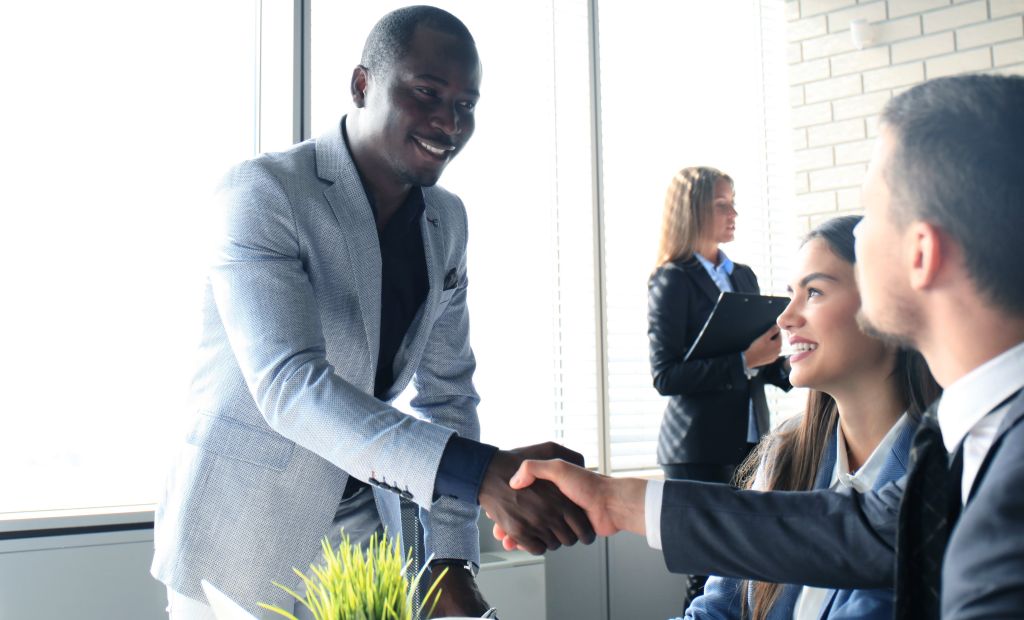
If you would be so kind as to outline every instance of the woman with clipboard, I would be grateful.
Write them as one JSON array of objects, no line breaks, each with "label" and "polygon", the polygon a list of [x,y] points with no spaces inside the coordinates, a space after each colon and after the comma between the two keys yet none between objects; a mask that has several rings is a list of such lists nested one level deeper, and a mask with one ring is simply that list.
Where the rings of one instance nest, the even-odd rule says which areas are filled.
[{"label": "woman with clipboard", "polygon": [[[773,326],[743,352],[711,358],[686,360],[686,355],[710,315],[721,291],[756,293],[760,290],[754,273],[748,266],[732,262],[718,247],[734,239],[737,213],[733,180],[722,172],[705,166],[681,169],[672,179],[666,195],[657,266],[649,281],[649,324],[650,356],[654,387],[669,399],[659,434],[657,458],[667,478],[730,483],[737,467],[769,429],[769,414],[764,394],[765,381],[789,390],[787,372],[779,355],[781,343],[778,326]],[[706,576],[690,576],[689,598],[700,595]]]}]

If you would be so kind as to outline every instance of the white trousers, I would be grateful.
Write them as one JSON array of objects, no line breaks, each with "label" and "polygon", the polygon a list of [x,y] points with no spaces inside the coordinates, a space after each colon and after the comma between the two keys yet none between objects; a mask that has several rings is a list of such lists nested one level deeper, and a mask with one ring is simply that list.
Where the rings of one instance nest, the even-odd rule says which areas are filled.
[{"label": "white trousers", "polygon": [[[351,542],[365,547],[374,532],[383,532],[372,491],[367,487],[363,487],[351,497],[343,501],[339,507],[330,530],[329,539],[333,548],[337,548],[341,538],[341,527],[347,533]],[[217,620],[211,607],[204,601],[199,601],[167,588],[169,620]],[[291,612],[300,620],[312,620],[312,615],[304,605],[297,602]],[[262,615],[257,616],[262,619],[280,620],[284,617],[261,609]],[[248,606],[249,601],[236,601],[244,606]],[[288,575],[282,575],[279,579],[287,579]],[[300,594],[304,594],[303,590],[298,590]]]}]

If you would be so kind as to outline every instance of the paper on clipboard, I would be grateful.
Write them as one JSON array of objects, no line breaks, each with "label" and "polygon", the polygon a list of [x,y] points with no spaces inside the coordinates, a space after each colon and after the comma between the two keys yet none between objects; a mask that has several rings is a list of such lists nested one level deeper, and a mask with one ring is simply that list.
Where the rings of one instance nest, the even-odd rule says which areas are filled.
[{"label": "paper on clipboard", "polygon": [[684,360],[709,358],[741,352],[747,349],[753,341],[773,325],[789,303],[789,298],[737,292],[722,292],[711,314],[687,353]]}]

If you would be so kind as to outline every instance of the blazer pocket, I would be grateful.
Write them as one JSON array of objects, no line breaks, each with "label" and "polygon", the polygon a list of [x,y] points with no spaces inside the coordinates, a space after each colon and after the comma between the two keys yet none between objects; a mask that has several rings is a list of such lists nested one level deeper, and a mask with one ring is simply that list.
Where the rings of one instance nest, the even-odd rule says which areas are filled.
[{"label": "blazer pocket", "polygon": [[187,438],[188,443],[221,456],[280,471],[286,467],[294,451],[294,443],[281,436],[230,418],[206,413],[201,413],[197,424],[190,432]]}]

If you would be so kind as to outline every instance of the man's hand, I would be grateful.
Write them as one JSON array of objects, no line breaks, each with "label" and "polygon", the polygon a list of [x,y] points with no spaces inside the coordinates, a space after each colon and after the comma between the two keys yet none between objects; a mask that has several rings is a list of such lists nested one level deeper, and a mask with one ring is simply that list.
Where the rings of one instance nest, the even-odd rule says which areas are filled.
[{"label": "man's hand", "polygon": [[485,474],[479,493],[479,502],[489,517],[501,526],[502,530],[515,540],[518,547],[534,554],[556,549],[563,545],[570,546],[581,540],[586,544],[593,542],[595,536],[593,528],[582,510],[570,501],[552,484],[542,481],[522,490],[513,490],[509,485],[509,480],[527,458],[542,459],[567,458],[582,465],[582,456],[555,443],[549,442],[514,450],[497,452]]},{"label": "man's hand", "polygon": [[[567,498],[582,508],[593,525],[598,535],[609,536],[623,530],[645,535],[646,531],[644,504],[647,481],[633,478],[615,479],[592,472],[564,461],[554,460],[543,461],[526,460],[510,481],[511,488],[522,490],[537,484],[547,484],[554,483]],[[523,546],[515,535],[500,525],[496,525],[493,533],[496,538],[502,541],[506,550]]]},{"label": "man's hand", "polygon": [[438,585],[441,593],[431,618],[457,617],[480,617],[489,607],[478,588],[475,579],[471,573],[455,563],[432,562],[430,566],[429,577],[431,584],[447,569]]}]

